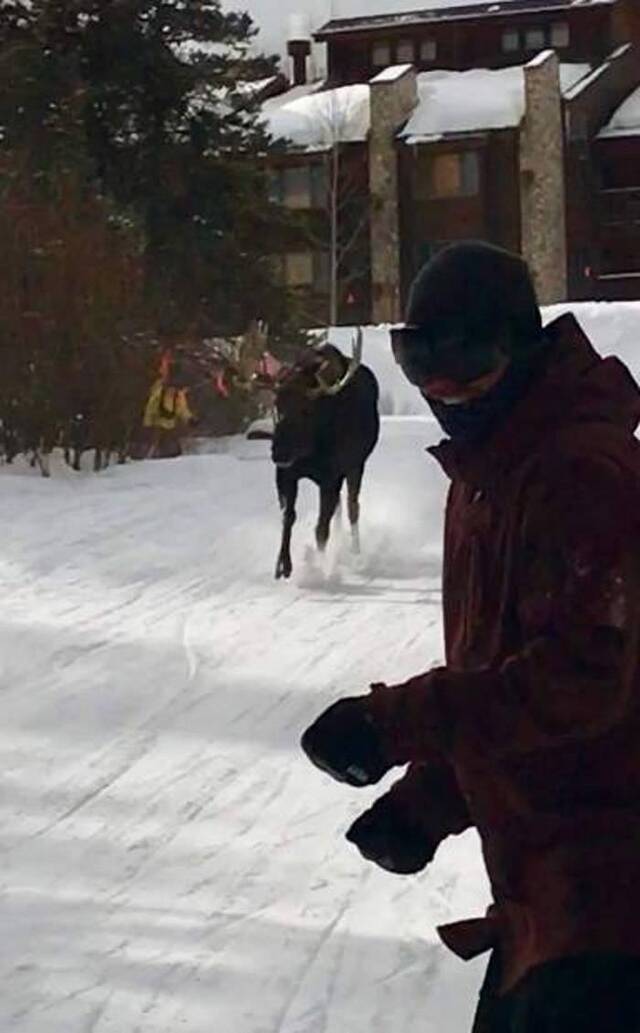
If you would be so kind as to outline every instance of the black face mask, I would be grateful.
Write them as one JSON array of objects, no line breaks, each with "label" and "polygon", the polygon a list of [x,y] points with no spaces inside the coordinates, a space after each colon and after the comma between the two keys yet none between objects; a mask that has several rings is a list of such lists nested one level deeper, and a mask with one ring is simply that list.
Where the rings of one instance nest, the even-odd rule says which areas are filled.
[{"label": "black face mask", "polygon": [[528,361],[511,362],[501,379],[483,395],[469,402],[456,404],[448,404],[423,396],[446,435],[455,442],[469,442],[478,443],[487,438],[491,433],[525,395],[541,363],[534,358]]}]

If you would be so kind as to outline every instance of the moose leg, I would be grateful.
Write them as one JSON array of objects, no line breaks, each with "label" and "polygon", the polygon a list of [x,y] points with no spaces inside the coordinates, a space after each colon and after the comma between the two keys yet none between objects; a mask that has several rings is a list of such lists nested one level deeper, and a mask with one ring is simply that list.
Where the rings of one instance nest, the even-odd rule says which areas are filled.
[{"label": "moose leg", "polygon": [[318,548],[321,552],[325,549],[329,538],[330,524],[333,517],[339,504],[340,494],[342,486],[342,479],[338,480],[339,481],[322,484],[320,488],[320,512],[318,522],[316,526],[316,540]]},{"label": "moose leg", "polygon": [[359,521],[360,511],[359,497],[364,470],[364,464],[350,473],[347,477],[348,509],[349,520],[351,528],[352,546],[353,553],[360,553]]},{"label": "moose leg", "polygon": [[46,478],[50,478],[50,452],[44,450],[36,449],[34,454],[35,456],[35,461],[40,470],[42,477]]},{"label": "moose leg", "polygon": [[275,575],[276,579],[284,578],[288,579],[292,572],[292,565],[290,548],[292,529],[296,519],[295,503],[297,498],[298,486],[297,479],[285,476],[287,472],[277,469],[277,491],[283,518],[281,544],[277,562]]},{"label": "moose leg", "polygon": [[340,493],[338,500],[334,516],[334,525],[339,531],[342,526],[342,496]]}]

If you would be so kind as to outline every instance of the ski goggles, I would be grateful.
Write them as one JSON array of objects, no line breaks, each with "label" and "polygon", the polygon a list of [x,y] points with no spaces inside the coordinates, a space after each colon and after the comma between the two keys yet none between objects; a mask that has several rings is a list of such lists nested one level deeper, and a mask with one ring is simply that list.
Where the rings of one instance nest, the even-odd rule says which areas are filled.
[{"label": "ski goggles", "polygon": [[434,334],[424,327],[406,324],[390,328],[391,345],[394,357],[409,382],[420,388],[432,378],[441,378],[460,384],[467,384],[491,374],[499,364],[500,356],[494,341],[482,341],[460,333]]}]

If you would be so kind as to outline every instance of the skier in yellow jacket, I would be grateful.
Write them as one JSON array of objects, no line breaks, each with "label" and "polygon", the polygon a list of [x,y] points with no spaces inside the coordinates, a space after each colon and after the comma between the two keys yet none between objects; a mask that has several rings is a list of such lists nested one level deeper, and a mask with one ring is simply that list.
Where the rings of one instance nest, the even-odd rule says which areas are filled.
[{"label": "skier in yellow jacket", "polygon": [[144,427],[148,429],[150,438],[148,458],[172,458],[182,454],[181,439],[184,430],[196,420],[189,406],[184,378],[177,372],[168,379],[160,377],[153,384],[146,404],[143,422]]}]

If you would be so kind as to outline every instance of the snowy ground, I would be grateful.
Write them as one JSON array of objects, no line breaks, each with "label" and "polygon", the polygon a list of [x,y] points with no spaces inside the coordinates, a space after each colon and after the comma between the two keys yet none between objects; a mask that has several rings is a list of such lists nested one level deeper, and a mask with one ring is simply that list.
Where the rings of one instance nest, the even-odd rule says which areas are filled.
[{"label": "snowy ground", "polygon": [[312,539],[313,489],[304,490],[295,538],[297,571],[290,585],[271,580],[279,530],[267,444],[222,441],[219,453],[111,469],[103,475],[71,478],[2,477],[1,524],[0,678],[3,698],[1,871],[0,1028],[4,1033],[197,1033],[368,1033],[396,1029],[405,1033],[451,1033],[464,1027],[479,976],[436,945],[434,922],[478,908],[485,896],[474,836],[452,843],[423,878],[394,878],[362,862],[341,834],[373,794],[343,790],[311,768],[297,750],[299,732],[324,705],[342,691],[364,691],[372,679],[405,677],[441,656],[438,574],[442,479],[422,449],[435,436],[432,424],[410,418],[387,421],[364,491],[363,555],[356,561],[336,544],[325,572],[304,556]]},{"label": "snowy ground", "polygon": [[[415,414],[385,418],[381,443],[370,464],[363,494],[363,555],[355,561],[338,534],[323,570],[309,550],[316,499],[310,485],[301,494],[291,584],[272,581],[278,537],[278,517],[266,442],[220,441],[211,454],[111,469],[98,476],[65,474],[49,481],[4,469],[0,482],[0,577],[0,687],[2,691],[0,867],[0,1030],[4,1033],[460,1033],[467,1029],[483,964],[464,965],[438,945],[435,923],[480,912],[487,898],[474,834],[447,843],[425,875],[396,878],[367,865],[342,838],[343,830],[376,793],[344,789],[311,768],[297,750],[298,735],[312,717],[339,693],[364,691],[370,680],[402,678],[442,658],[439,581],[443,477],[423,450],[437,436],[433,423]],[[631,353],[640,320],[639,306],[585,306],[584,321],[604,349]],[[384,373],[389,409],[405,410],[406,396],[399,397],[380,330],[368,336],[369,359]]]}]

